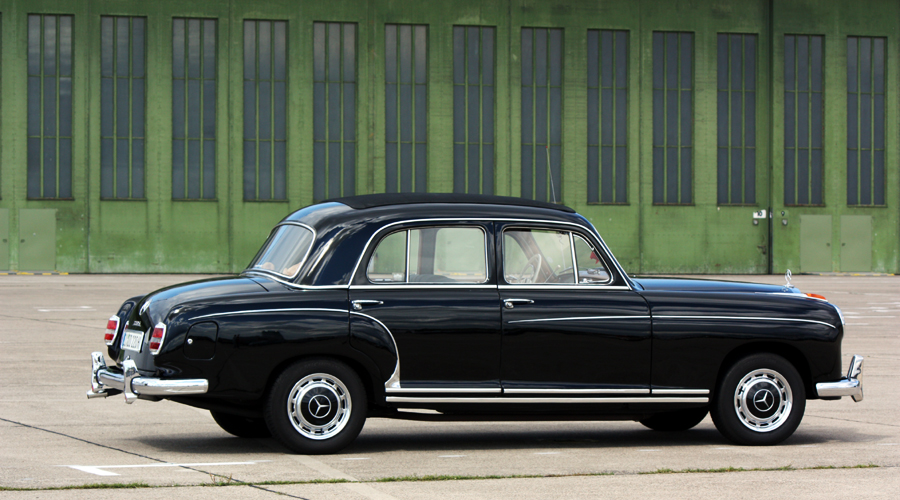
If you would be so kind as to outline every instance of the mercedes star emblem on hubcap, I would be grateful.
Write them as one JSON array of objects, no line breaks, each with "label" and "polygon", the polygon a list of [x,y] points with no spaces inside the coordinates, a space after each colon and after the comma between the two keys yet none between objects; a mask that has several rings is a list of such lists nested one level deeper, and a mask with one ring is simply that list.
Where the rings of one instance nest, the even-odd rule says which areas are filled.
[{"label": "mercedes star emblem on hubcap", "polygon": [[327,397],[320,394],[310,399],[308,406],[309,413],[316,418],[321,418],[327,415],[330,411],[331,407],[331,403]]},{"label": "mercedes star emblem on hubcap", "polygon": [[771,392],[767,389],[764,389],[757,392],[754,396],[753,401],[754,405],[759,411],[766,412],[770,410],[775,403],[775,399]]}]

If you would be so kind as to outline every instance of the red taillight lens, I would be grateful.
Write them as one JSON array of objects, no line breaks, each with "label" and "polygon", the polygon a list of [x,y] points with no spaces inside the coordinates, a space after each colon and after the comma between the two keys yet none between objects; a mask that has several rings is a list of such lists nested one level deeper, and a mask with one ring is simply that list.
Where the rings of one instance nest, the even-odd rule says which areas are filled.
[{"label": "red taillight lens", "polygon": [[119,322],[119,318],[116,316],[111,316],[108,321],[104,337],[105,345],[112,345],[115,339],[118,330]]},{"label": "red taillight lens", "polygon": [[810,293],[809,293],[804,294],[808,297],[818,299],[825,301],[827,301],[826,297],[823,296],[818,294]]},{"label": "red taillight lens", "polygon": [[154,328],[151,335],[149,345],[149,349],[152,355],[157,355],[164,341],[166,330],[166,326],[162,323],[158,323]]}]

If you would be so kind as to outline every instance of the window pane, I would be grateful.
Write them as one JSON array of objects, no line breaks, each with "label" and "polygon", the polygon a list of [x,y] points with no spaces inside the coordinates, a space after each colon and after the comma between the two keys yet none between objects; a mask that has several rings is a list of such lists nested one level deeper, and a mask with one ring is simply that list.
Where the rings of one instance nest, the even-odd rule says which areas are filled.
[{"label": "window pane", "polygon": [[516,229],[504,231],[503,246],[504,279],[507,283],[518,284],[544,283],[549,284],[575,284],[575,278],[573,270],[572,249],[568,232],[560,231]]},{"label": "window pane", "polygon": [[598,252],[587,242],[579,236],[573,235],[574,244],[578,273],[578,283],[582,284],[605,283],[609,281],[610,276]]},{"label": "window pane", "polygon": [[407,231],[402,231],[391,234],[380,241],[370,259],[367,268],[367,277],[372,283],[395,282],[406,282],[406,253]]}]

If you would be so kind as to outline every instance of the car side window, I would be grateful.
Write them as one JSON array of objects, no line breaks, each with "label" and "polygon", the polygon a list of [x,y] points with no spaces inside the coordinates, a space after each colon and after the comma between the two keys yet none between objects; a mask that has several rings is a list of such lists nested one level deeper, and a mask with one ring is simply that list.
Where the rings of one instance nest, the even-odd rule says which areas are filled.
[{"label": "car side window", "polygon": [[579,284],[590,284],[607,283],[610,279],[610,275],[598,253],[588,242],[578,235],[573,235],[574,246],[576,259]]},{"label": "car side window", "polygon": [[367,277],[371,283],[483,283],[487,281],[486,236],[483,230],[477,227],[430,227],[399,231],[391,234],[381,240],[370,259],[367,269]]},{"label": "car side window", "polygon": [[512,284],[575,284],[575,276],[573,262],[572,240],[568,231],[524,229],[512,229],[504,231],[504,256],[503,261],[505,282]]}]

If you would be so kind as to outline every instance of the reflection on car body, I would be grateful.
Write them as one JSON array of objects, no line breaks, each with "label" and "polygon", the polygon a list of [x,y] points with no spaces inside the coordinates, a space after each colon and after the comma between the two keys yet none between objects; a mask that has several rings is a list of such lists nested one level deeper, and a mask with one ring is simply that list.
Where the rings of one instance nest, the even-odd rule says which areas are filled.
[{"label": "reflection on car body", "polygon": [[727,439],[743,444],[776,444],[791,435],[800,423],[807,399],[862,398],[862,357],[854,356],[846,376],[842,375],[840,346],[845,327],[840,309],[819,296],[803,293],[791,286],[664,278],[629,278],[589,221],[565,206],[494,195],[369,195],[331,200],[296,211],[278,224],[249,266],[241,275],[186,283],[128,299],[110,320],[105,335],[111,366],[100,352],[93,353],[91,398],[124,392],[126,401],[168,399],[208,410],[227,432],[244,437],[273,435],[296,453],[331,453],[352,443],[368,416],[414,419],[637,420],[653,430],[687,430],[709,415]]}]

